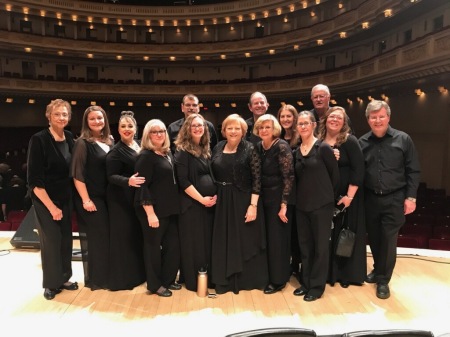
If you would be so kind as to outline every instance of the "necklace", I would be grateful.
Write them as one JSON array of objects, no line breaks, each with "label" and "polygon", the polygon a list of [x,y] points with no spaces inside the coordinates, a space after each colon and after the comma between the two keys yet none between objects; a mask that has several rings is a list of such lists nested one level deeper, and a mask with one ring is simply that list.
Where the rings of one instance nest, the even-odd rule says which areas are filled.
[{"label": "necklace", "polygon": [[301,146],[300,144],[301,151],[303,154],[307,154],[311,149],[315,143],[317,139],[314,137],[313,136],[313,140],[310,144],[306,144],[302,142]]}]

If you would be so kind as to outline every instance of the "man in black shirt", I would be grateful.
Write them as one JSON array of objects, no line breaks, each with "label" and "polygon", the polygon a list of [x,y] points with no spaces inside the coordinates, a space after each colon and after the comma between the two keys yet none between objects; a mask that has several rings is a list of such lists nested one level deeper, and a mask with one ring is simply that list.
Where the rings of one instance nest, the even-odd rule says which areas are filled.
[{"label": "man in black shirt", "polygon": [[[318,124],[319,124],[321,118],[323,118],[330,107],[329,105],[330,101],[330,92],[329,88],[325,85],[321,84],[317,84],[312,88],[311,93],[311,100],[313,104],[314,108],[310,110],[313,114]],[[316,127],[316,131],[320,128]]]},{"label": "man in black shirt", "polygon": [[[179,131],[185,120],[185,118],[194,113],[199,114],[200,112],[199,99],[195,95],[191,94],[186,94],[183,98],[181,105],[181,109],[184,115],[184,117],[170,124],[167,129],[169,135],[170,141],[170,145],[172,153],[175,153],[176,146],[175,146],[174,142],[179,132]],[[210,135],[210,146],[211,152],[218,141],[217,134],[214,126],[210,121],[206,121]]]},{"label": "man in black shirt", "polygon": [[416,208],[416,198],[420,177],[420,167],[417,153],[412,140],[409,135],[404,132],[392,128],[389,124],[391,112],[389,105],[383,101],[373,100],[368,105],[365,113],[371,130],[358,140],[364,155],[366,168],[364,181],[365,189],[365,200],[366,222],[369,242],[374,262],[374,270],[366,277],[366,282],[377,284],[376,294],[378,298],[386,299],[391,295],[388,284],[392,276],[396,260],[396,250],[398,233],[405,220],[405,215],[414,212]]},{"label": "man in black shirt", "polygon": [[254,92],[250,97],[248,105],[250,111],[252,112],[253,116],[246,120],[245,120],[248,127],[247,132],[245,138],[246,140],[252,142],[255,146],[261,139],[253,133],[253,129],[254,125],[259,117],[263,115],[267,112],[269,105],[266,96],[260,92]]}]

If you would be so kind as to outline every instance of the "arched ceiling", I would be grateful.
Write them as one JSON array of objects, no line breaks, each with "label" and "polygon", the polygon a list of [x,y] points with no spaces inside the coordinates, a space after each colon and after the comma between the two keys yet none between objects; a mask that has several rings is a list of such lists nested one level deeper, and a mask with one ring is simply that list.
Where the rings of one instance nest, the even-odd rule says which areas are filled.
[{"label": "arched ceiling", "polygon": [[93,2],[112,3],[120,5],[131,5],[154,6],[162,6],[193,5],[207,5],[237,1],[235,0],[150,0],[93,0],[89,1]]}]

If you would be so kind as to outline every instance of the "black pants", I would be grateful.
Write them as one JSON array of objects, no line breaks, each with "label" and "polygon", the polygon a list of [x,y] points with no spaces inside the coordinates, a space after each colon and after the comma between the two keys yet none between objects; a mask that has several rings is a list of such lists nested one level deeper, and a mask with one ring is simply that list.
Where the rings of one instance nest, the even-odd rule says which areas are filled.
[{"label": "black pants", "polygon": [[37,221],[37,227],[39,236],[43,276],[43,288],[58,288],[72,277],[72,251],[73,243],[71,223],[71,212],[70,201],[63,202],[53,201],[63,211],[63,218],[59,221],[53,220],[52,215],[41,201],[34,196],[32,200]]},{"label": "black pants", "polygon": [[371,190],[366,190],[365,197],[366,224],[369,243],[373,257],[374,263],[374,271],[376,275],[376,282],[380,284],[388,284],[392,276],[396,261],[396,251],[398,234],[401,227],[405,223],[404,209],[405,191],[401,190],[385,195],[375,195]]},{"label": "black pants", "polygon": [[156,292],[161,286],[168,288],[171,283],[175,281],[180,263],[180,246],[178,230],[178,215],[172,215],[165,217],[159,218],[159,227],[155,228],[150,227],[146,218],[140,217],[141,225],[143,231],[144,247],[144,256],[147,284],[147,289],[152,292]]},{"label": "black pants", "polygon": [[305,212],[297,209],[296,214],[297,230],[302,262],[301,275],[300,283],[307,290],[309,295],[320,297],[323,293],[325,289],[328,274],[329,262],[329,252],[332,221],[333,216],[334,204],[330,203],[316,210],[309,212]]}]

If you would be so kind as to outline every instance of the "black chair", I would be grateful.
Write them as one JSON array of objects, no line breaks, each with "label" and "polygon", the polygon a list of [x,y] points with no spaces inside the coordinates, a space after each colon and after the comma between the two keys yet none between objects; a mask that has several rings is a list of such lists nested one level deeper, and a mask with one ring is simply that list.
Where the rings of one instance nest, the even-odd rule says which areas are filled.
[{"label": "black chair", "polygon": [[434,337],[434,335],[431,331],[415,330],[402,329],[398,330],[375,330],[359,331],[349,332],[342,334],[342,337],[377,337],[381,336],[398,337],[415,337],[413,336],[421,337]]},{"label": "black chair", "polygon": [[266,336],[275,337],[280,336],[287,337],[285,336],[298,337],[306,337],[317,336],[314,330],[300,328],[288,327],[278,327],[274,328],[268,328],[252,330],[245,331],[233,333],[226,336],[227,337],[241,337],[262,336]]}]

